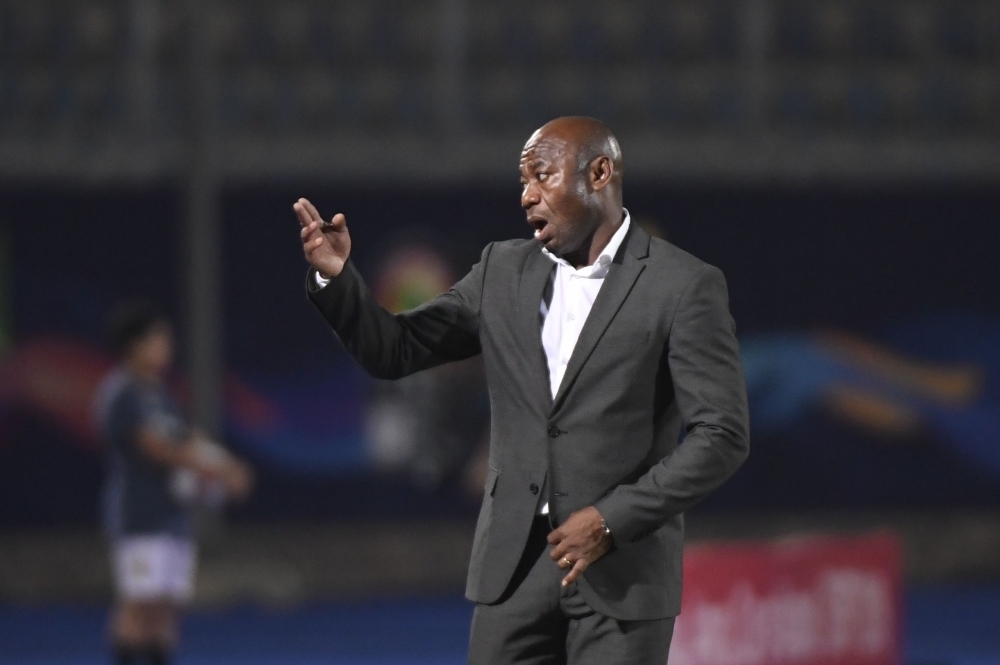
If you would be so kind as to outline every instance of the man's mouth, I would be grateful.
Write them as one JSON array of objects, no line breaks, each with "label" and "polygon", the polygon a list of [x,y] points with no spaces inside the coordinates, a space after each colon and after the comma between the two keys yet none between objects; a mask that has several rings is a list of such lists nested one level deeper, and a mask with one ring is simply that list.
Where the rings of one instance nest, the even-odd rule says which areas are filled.
[{"label": "man's mouth", "polygon": [[527,219],[529,223],[534,229],[534,238],[544,243],[551,239],[551,234],[549,233],[548,222],[544,218],[536,216],[532,216]]}]

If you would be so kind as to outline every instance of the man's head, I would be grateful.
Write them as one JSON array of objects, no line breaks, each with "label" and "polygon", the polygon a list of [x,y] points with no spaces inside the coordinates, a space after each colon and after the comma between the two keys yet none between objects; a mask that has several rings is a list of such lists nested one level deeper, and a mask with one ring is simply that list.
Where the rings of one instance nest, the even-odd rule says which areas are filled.
[{"label": "man's head", "polygon": [[521,201],[529,222],[536,229],[535,237],[550,251],[559,256],[587,253],[595,232],[602,223],[613,224],[620,220],[622,212],[622,155],[617,139],[603,123],[592,118],[569,116],[555,119],[544,125],[531,136],[521,153],[520,168],[522,187]]},{"label": "man's head", "polygon": [[110,339],[113,353],[123,362],[140,373],[151,376],[162,376],[168,369],[173,359],[174,345],[172,330],[168,320],[150,303],[143,301],[134,301],[123,304],[116,308],[110,319],[109,327]]}]

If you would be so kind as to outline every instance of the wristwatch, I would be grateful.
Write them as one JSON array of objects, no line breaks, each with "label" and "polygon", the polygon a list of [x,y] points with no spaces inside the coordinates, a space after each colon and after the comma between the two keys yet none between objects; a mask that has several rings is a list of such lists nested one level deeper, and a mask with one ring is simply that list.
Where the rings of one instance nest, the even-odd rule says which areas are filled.
[{"label": "wristwatch", "polygon": [[605,519],[602,518],[601,522],[601,526],[603,531],[608,538],[613,542],[614,541],[614,537],[612,532]]}]

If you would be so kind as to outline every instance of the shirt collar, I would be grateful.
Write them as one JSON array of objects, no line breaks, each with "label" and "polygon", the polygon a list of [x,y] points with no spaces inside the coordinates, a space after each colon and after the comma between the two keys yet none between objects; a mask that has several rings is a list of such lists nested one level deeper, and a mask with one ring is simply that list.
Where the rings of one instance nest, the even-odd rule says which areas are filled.
[{"label": "shirt collar", "polygon": [[618,251],[628,231],[630,224],[630,216],[627,209],[623,209],[624,215],[624,220],[601,252],[593,265],[576,269],[566,261],[550,252],[543,247],[542,252],[551,260],[559,265],[570,269],[576,274],[585,277],[598,277],[604,275]]}]

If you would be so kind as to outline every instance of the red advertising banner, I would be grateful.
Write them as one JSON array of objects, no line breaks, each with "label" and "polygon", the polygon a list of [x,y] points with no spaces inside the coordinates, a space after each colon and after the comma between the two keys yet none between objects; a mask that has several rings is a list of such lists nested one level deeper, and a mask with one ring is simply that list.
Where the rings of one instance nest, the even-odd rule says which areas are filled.
[{"label": "red advertising banner", "polygon": [[669,665],[897,665],[901,662],[902,612],[900,547],[896,538],[886,533],[859,537],[819,537],[762,544],[741,542],[693,546],[685,550],[683,612],[676,622]]}]

